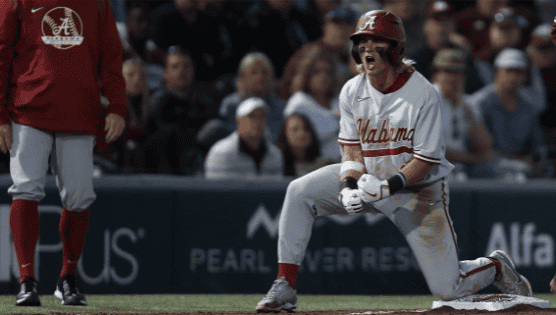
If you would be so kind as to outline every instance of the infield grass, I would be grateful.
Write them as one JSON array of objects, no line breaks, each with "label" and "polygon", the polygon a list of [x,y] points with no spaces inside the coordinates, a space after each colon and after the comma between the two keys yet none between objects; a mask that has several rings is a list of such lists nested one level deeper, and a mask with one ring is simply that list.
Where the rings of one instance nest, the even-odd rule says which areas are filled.
[{"label": "infield grass", "polygon": [[[89,306],[83,307],[73,307],[60,305],[60,300],[52,296],[41,296],[42,307],[14,307],[15,297],[10,295],[0,295],[0,314],[15,314],[28,313],[37,314],[60,313],[71,313],[78,312],[83,314],[100,313],[124,313],[128,312],[139,313],[214,311],[244,311],[248,314],[253,314],[256,303],[262,299],[263,294],[243,295],[219,295],[212,294],[208,295],[87,295]],[[298,295],[298,311],[333,310],[401,309],[429,309],[436,298],[432,296],[369,296],[363,295],[359,296],[345,295]],[[535,297],[550,301],[552,307],[556,307],[556,295],[535,295]]]}]

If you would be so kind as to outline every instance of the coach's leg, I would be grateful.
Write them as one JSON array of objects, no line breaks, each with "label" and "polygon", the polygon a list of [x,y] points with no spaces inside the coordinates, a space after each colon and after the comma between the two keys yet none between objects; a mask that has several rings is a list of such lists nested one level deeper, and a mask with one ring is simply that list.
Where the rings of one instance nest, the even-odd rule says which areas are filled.
[{"label": "coach's leg", "polygon": [[89,218],[89,207],[96,198],[93,188],[93,155],[94,137],[90,135],[76,135],[56,134],[54,149],[51,161],[51,167],[56,176],[56,181],[62,202],[63,208],[59,229],[63,248],[63,263],[61,276],[70,275],[75,275],[78,261],[81,255],[88,228]]},{"label": "coach's leg", "polygon": [[496,272],[496,267],[492,260],[484,257],[469,261],[459,261],[456,236],[449,213],[449,188],[446,181],[442,180],[414,194],[410,193],[395,194],[389,204],[380,202],[376,204],[377,208],[381,209],[396,225],[405,237],[415,256],[432,294],[436,295],[445,300],[450,300],[475,293],[493,282]]},{"label": "coach's leg", "polygon": [[10,152],[10,172],[13,184],[8,190],[8,194],[12,195],[12,203],[10,213],[10,226],[20,273],[20,280],[30,277],[35,279],[34,268],[34,257],[39,234],[39,225],[38,202],[45,196],[44,187],[45,180],[48,169],[48,160],[52,147],[53,138],[51,134],[31,127],[14,123],[12,125],[13,143]]}]

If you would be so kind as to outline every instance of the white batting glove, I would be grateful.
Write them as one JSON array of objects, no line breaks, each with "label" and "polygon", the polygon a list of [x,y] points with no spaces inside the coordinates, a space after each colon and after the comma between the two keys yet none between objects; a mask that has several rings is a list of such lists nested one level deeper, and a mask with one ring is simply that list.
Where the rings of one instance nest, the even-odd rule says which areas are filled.
[{"label": "white batting glove", "polygon": [[360,193],[360,197],[363,202],[369,203],[377,201],[386,198],[390,196],[390,190],[389,185],[387,180],[381,180],[373,175],[369,174],[363,174],[359,180],[358,185]]},{"label": "white batting glove", "polygon": [[340,201],[346,210],[350,215],[357,214],[361,212],[363,208],[362,202],[360,196],[360,191],[357,189],[352,189],[345,186],[340,193],[339,197]]}]

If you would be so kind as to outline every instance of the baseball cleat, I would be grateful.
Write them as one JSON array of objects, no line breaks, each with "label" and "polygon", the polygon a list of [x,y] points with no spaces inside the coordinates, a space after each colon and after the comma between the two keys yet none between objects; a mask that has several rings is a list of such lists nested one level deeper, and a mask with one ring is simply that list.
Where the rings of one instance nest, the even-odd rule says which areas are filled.
[{"label": "baseball cleat", "polygon": [[85,296],[81,294],[77,284],[77,280],[75,275],[68,274],[64,276],[59,279],[56,288],[54,295],[58,298],[62,300],[61,304],[65,305],[82,306],[88,306]]},{"label": "baseball cleat", "polygon": [[497,259],[500,263],[500,273],[496,275],[493,284],[501,291],[506,294],[511,294],[527,296],[532,296],[532,288],[527,278],[517,272],[514,264],[508,255],[503,251],[499,250],[495,250],[487,257]]},{"label": "baseball cleat", "polygon": [[265,297],[257,304],[256,309],[257,313],[264,313],[279,312],[282,310],[289,312],[294,312],[294,310],[297,306],[297,297],[296,290],[291,287],[283,276],[275,281]]},{"label": "baseball cleat", "polygon": [[38,282],[33,278],[27,277],[21,282],[20,287],[20,292],[16,296],[16,306],[41,306],[41,304],[38,293],[37,288]]}]

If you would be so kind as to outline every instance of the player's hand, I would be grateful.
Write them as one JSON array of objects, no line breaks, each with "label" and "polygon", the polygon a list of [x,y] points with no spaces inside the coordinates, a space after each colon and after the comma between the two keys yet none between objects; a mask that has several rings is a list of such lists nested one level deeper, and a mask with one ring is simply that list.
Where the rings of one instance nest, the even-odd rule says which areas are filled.
[{"label": "player's hand", "polygon": [[360,192],[361,200],[368,203],[374,202],[386,198],[390,196],[390,189],[387,180],[381,180],[373,175],[369,174],[363,174],[358,181],[358,186]]},{"label": "player's hand", "polygon": [[117,139],[123,132],[125,128],[125,119],[119,115],[114,113],[107,114],[105,121],[105,126],[104,130],[107,131],[106,138],[105,138],[107,143],[110,143]]},{"label": "player's hand", "polygon": [[12,125],[10,124],[2,124],[4,125],[0,125],[0,149],[3,153],[7,153],[11,150],[13,142],[12,131]]},{"label": "player's hand", "polygon": [[343,188],[339,195],[340,201],[348,213],[349,214],[356,214],[361,212],[363,208],[359,190],[355,189],[347,188]]},{"label": "player's hand", "polygon": [[556,275],[550,282],[550,290],[551,292],[556,294]]}]

